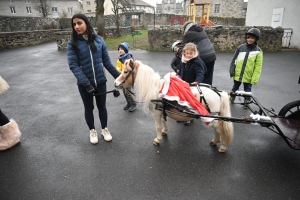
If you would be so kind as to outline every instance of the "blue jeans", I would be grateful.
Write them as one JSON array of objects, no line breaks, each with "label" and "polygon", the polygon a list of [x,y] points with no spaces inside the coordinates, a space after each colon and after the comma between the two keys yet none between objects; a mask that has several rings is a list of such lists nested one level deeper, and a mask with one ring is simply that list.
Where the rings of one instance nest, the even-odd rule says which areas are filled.
[{"label": "blue jeans", "polygon": [[[232,91],[235,92],[238,90],[242,82],[241,82],[234,80],[234,84],[232,88]],[[251,92],[252,86],[252,84],[248,83],[243,83],[244,87],[244,91],[247,92]],[[246,100],[251,100],[251,98],[249,97],[245,97]]]},{"label": "blue jeans", "polygon": [[[78,85],[78,89],[82,99],[84,106],[85,112],[84,110],[85,118],[86,122],[90,130],[95,129],[94,120],[93,109],[94,111],[94,96],[90,96],[89,94],[83,86]],[[103,129],[108,126],[107,125],[108,117],[106,106],[106,94],[102,94],[104,95],[95,96],[96,104],[98,109],[99,117],[101,124],[102,129]],[[106,91],[106,83],[105,83],[98,85],[97,88],[99,91],[99,93],[105,93]]]}]

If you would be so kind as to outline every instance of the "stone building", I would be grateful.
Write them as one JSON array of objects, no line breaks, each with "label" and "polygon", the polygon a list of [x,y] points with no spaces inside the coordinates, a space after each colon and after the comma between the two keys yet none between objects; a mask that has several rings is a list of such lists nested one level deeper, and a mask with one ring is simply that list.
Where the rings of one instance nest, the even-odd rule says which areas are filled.
[{"label": "stone building", "polygon": [[[5,16],[18,16],[27,17],[42,17],[42,13],[39,10],[35,9],[35,5],[40,1],[36,0],[0,0],[0,15]],[[57,18],[64,14],[67,17],[71,17],[75,13],[81,12],[82,11],[81,4],[77,1],[79,0],[48,0],[46,1],[48,4],[50,9],[50,13],[48,17]]]},{"label": "stone building", "polygon": [[184,13],[183,0],[162,0],[162,3],[156,3],[156,13],[159,14],[173,14],[182,15]]},{"label": "stone building", "polygon": [[[154,7],[145,2],[141,0],[128,0],[129,2],[132,1],[131,6],[131,10],[135,12],[144,13],[142,12],[149,13],[154,13]],[[93,17],[95,16],[96,6],[96,1],[92,0],[79,0],[82,4],[84,14],[88,16]],[[112,15],[114,14],[112,10],[113,6],[113,4],[111,0],[105,0],[104,5],[104,15]],[[120,14],[123,12],[119,11]]]},{"label": "stone building", "polygon": [[[210,2],[210,16],[219,17],[225,17],[240,18],[244,18],[246,17],[247,9],[247,4],[248,0],[210,0],[206,1],[196,0],[193,2]],[[184,6],[184,15],[188,15],[188,8],[190,4],[191,0],[184,0],[183,4]],[[197,10],[196,13],[197,16],[201,16],[201,6],[197,6]]]}]

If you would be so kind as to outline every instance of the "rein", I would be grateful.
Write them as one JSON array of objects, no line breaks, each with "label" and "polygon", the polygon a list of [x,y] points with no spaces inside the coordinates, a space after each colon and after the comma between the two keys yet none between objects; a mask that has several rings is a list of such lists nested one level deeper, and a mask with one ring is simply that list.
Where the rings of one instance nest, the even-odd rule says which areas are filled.
[{"label": "rein", "polygon": [[115,90],[108,91],[104,93],[97,93],[95,94],[94,92],[93,96],[98,96],[109,93],[113,93],[114,97],[118,97],[120,94],[120,93],[117,89],[113,89]]}]

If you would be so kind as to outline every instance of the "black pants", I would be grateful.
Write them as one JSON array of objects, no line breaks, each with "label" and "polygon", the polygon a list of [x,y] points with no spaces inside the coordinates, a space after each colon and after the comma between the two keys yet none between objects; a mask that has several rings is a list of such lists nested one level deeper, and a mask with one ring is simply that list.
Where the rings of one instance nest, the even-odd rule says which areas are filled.
[{"label": "black pants", "polygon": [[209,62],[205,63],[207,70],[206,74],[204,74],[203,84],[204,83],[211,85],[212,85],[213,77],[214,67],[215,61],[211,61],[213,62]]},{"label": "black pants", "polygon": [[[88,126],[90,130],[93,129],[95,129],[94,120],[93,109],[94,111],[94,96],[90,96],[89,94],[83,86],[78,85],[79,92],[81,96],[84,105],[85,113],[85,119]],[[99,117],[101,124],[102,129],[103,129],[108,126],[107,125],[108,116],[106,106],[106,94],[102,94],[104,95],[95,96],[96,104],[98,109]],[[106,83],[104,83],[99,85],[98,84],[97,88],[99,91],[99,93],[106,93]]]}]

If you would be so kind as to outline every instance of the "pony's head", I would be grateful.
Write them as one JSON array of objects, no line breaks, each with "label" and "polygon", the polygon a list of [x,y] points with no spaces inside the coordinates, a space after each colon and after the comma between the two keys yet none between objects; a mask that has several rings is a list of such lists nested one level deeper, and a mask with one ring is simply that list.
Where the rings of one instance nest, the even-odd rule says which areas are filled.
[{"label": "pony's head", "polygon": [[140,64],[139,62],[136,62],[131,59],[129,59],[125,61],[124,65],[125,65],[124,69],[119,76],[114,82],[115,87],[118,88],[126,88],[130,86],[133,86],[137,75],[137,70]]}]

